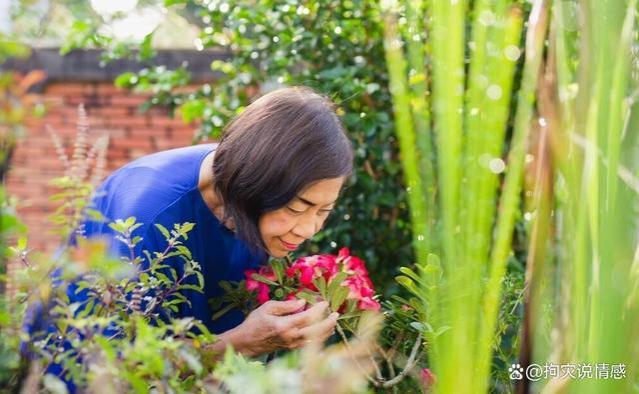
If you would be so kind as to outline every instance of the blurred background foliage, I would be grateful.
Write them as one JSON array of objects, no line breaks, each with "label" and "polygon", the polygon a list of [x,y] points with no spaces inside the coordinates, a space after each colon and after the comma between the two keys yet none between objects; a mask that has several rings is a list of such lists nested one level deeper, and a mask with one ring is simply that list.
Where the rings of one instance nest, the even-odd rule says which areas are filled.
[{"label": "blurred background foliage", "polygon": [[[316,1],[312,2],[282,1],[251,2],[250,6],[244,1],[166,1],[162,4],[140,1],[137,9],[146,10],[159,6],[166,19],[147,32],[142,32],[136,37],[118,35],[116,21],[125,17],[121,13],[101,14],[91,9],[89,2],[61,2],[54,7],[66,6],[67,12],[51,11],[53,15],[66,15],[70,27],[62,45],[63,52],[78,48],[100,48],[105,50],[103,58],[105,62],[124,57],[136,58],[147,67],[136,73],[125,73],[115,81],[118,86],[155,94],[146,107],[157,105],[166,106],[188,122],[197,121],[199,125],[198,141],[219,136],[223,126],[256,96],[283,85],[307,85],[331,97],[338,105],[340,114],[353,142],[356,153],[355,173],[325,229],[300,254],[335,251],[338,246],[346,246],[369,263],[374,281],[389,293],[396,291],[392,279],[398,267],[413,261],[407,217],[406,193],[403,185],[394,132],[384,56],[379,10],[375,1]],[[184,87],[190,83],[186,69],[171,70],[153,63],[153,49],[167,45],[163,32],[165,20],[174,35],[178,30],[184,43],[198,50],[216,49],[229,53],[228,62],[214,61],[211,68],[220,78],[186,93]],[[178,15],[191,26],[184,30],[174,20]],[[43,34],[55,37],[55,28],[51,32]],[[191,39],[193,28],[199,33]]]}]

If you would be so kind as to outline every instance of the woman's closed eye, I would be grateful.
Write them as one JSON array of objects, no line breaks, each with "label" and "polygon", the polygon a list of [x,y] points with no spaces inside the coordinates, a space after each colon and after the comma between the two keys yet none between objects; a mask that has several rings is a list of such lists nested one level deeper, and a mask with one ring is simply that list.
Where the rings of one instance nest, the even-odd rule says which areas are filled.
[{"label": "woman's closed eye", "polygon": [[300,210],[293,208],[289,206],[287,206],[288,211],[295,215],[300,215],[306,212],[306,210]]},{"label": "woman's closed eye", "polygon": [[[288,206],[287,205],[287,209],[294,215],[301,215],[307,212],[307,209],[303,210],[296,209],[292,207]],[[321,209],[318,211],[318,215],[324,216],[328,216],[332,211],[334,209],[330,208],[332,209]]]}]

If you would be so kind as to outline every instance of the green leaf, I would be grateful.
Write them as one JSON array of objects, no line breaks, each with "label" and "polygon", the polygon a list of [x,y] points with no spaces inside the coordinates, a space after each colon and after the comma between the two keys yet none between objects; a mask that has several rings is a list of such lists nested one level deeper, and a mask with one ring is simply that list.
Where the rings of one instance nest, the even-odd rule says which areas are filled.
[{"label": "green leaf", "polygon": [[158,223],[155,223],[155,227],[158,228],[165,238],[167,240],[168,240],[172,237],[171,236],[168,230],[162,225]]},{"label": "green leaf", "polygon": [[271,263],[271,265],[272,269],[276,276],[277,280],[279,283],[283,283],[284,279],[284,264],[280,261],[276,260]]},{"label": "green leaf", "polygon": [[255,273],[254,272],[251,276],[252,279],[271,285],[277,286],[279,284],[259,274]]},{"label": "green leaf", "polygon": [[199,271],[195,271],[197,272],[194,272],[194,276],[195,274],[198,281],[198,286],[203,289],[204,287],[204,278],[203,274]]},{"label": "green leaf", "polygon": [[104,351],[107,358],[110,362],[114,362],[117,357],[117,351],[109,340],[103,336],[97,335],[92,338],[102,349]]},{"label": "green leaf", "polygon": [[177,245],[176,248],[178,251],[189,259],[192,259],[192,256],[190,250],[186,247],[182,245]]},{"label": "green leaf", "polygon": [[140,45],[138,55],[138,61],[143,61],[152,58],[156,53],[152,46],[153,37],[155,36],[153,31],[146,35]]},{"label": "green leaf", "polygon": [[137,376],[135,372],[131,372],[126,370],[123,372],[126,378],[132,386],[137,394],[145,394],[149,392],[148,387],[145,381],[141,377]]},{"label": "green leaf", "polygon": [[319,292],[323,297],[327,297],[326,284],[326,280],[322,277],[320,275],[320,277],[313,279],[312,283],[317,287]]},{"label": "green leaf", "polygon": [[64,394],[68,393],[67,387],[65,383],[59,378],[52,374],[46,374],[43,379],[42,382],[45,388],[52,393],[57,394]]},{"label": "green leaf", "polygon": [[302,291],[297,293],[295,297],[306,300],[309,305],[313,305],[317,302],[318,294],[305,289],[305,290]]},{"label": "green leaf", "polygon": [[198,119],[204,118],[203,117],[206,106],[206,101],[197,99],[187,101],[178,109],[183,121],[188,124]]},{"label": "green leaf", "polygon": [[132,87],[136,83],[138,79],[137,75],[131,72],[125,72],[117,77],[114,82],[114,85],[119,88],[128,88]]},{"label": "green leaf", "polygon": [[179,4],[186,4],[190,1],[186,0],[164,0],[164,6],[167,7]]},{"label": "green leaf", "polygon": [[180,285],[179,288],[181,290],[193,290],[200,293],[203,293],[203,290],[201,286],[189,284],[183,284],[185,285]]},{"label": "green leaf", "polygon": [[212,315],[212,320],[216,320],[237,306],[233,304],[229,304],[217,312]]},{"label": "green leaf", "polygon": [[330,298],[338,289],[343,287],[342,284],[348,275],[347,273],[343,272],[338,272],[331,280],[328,286],[327,293],[326,291],[326,296]]},{"label": "green leaf", "polygon": [[333,311],[337,311],[341,305],[346,299],[349,293],[349,288],[345,286],[339,286],[339,288],[333,292],[331,296],[330,297],[330,302],[331,310]]},{"label": "green leaf", "polygon": [[124,226],[128,229],[129,229],[133,226],[134,226],[136,219],[135,217],[128,217],[124,222]]},{"label": "green leaf", "polygon": [[420,293],[413,280],[410,278],[406,276],[400,275],[395,278],[396,281],[402,286],[412,293],[419,296],[421,294]]},{"label": "green leaf", "polygon": [[420,280],[419,275],[414,272],[414,271],[407,267],[400,267],[399,270],[400,272],[414,280],[414,281],[419,282]]}]

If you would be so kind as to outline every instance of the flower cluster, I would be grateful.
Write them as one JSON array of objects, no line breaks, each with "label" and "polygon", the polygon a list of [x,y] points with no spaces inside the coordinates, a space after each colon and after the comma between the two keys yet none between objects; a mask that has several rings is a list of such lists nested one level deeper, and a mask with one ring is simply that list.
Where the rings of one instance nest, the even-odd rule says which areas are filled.
[{"label": "flower cluster", "polygon": [[[246,282],[246,289],[251,292],[257,292],[257,299],[260,304],[267,302],[270,298],[269,289],[268,283],[259,280],[251,279],[256,272],[256,270],[245,270]],[[264,266],[259,269],[258,273],[260,277],[267,279],[271,281],[277,280],[276,279],[275,275],[270,266]]]},{"label": "flower cluster", "polygon": [[328,300],[331,304],[332,309],[342,312],[351,312],[355,310],[372,310],[377,311],[381,308],[379,302],[374,299],[374,289],[363,260],[351,255],[347,248],[342,248],[337,255],[328,254],[311,256],[300,258],[291,264],[273,264],[262,267],[258,270],[249,270],[245,272],[247,290],[256,293],[258,302],[262,304],[273,298],[287,300],[296,298],[315,299],[322,298]]}]

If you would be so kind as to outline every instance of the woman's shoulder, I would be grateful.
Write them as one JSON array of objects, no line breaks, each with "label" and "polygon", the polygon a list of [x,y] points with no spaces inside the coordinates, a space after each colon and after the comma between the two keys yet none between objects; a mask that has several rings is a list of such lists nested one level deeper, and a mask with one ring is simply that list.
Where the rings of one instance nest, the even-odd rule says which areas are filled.
[{"label": "woman's shoulder", "polygon": [[201,162],[208,153],[215,149],[215,144],[205,144],[159,152],[138,159],[122,167],[109,176],[97,189],[92,200],[94,209],[100,210],[108,219],[124,218],[132,216],[149,220],[177,200],[197,187],[197,183]]},{"label": "woman's shoulder", "polygon": [[147,191],[152,192],[159,189],[164,190],[177,190],[181,187],[188,189],[197,184],[201,163],[208,154],[215,149],[216,144],[204,144],[162,151],[141,157],[127,164],[113,172],[102,184],[99,188],[108,193],[123,192],[130,194],[135,191]]},{"label": "woman's shoulder", "polygon": [[158,152],[141,157],[125,165],[122,169],[130,169],[143,167],[160,171],[188,169],[198,169],[203,159],[212,151],[217,147],[217,144],[200,144]]}]

